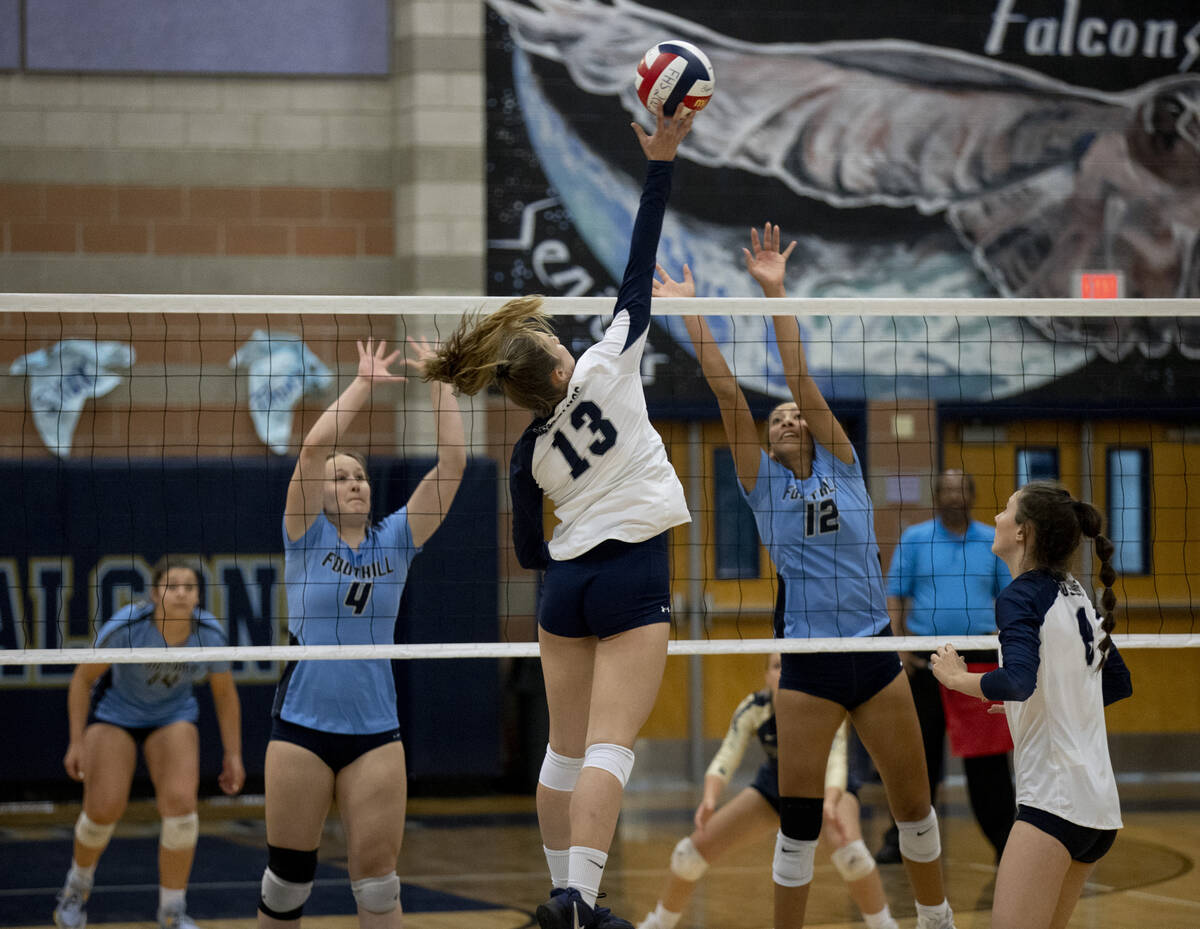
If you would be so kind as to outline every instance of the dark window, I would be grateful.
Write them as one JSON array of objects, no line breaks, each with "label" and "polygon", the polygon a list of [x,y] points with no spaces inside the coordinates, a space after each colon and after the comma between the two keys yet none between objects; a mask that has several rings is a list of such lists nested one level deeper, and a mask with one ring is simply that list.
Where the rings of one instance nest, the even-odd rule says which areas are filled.
[{"label": "dark window", "polygon": [[1060,476],[1058,449],[1054,447],[1029,447],[1016,449],[1016,490],[1035,480],[1058,480]]},{"label": "dark window", "polygon": [[1107,533],[1116,546],[1112,564],[1119,573],[1137,575],[1150,573],[1150,530],[1149,453],[1147,449],[1131,448],[1108,448],[1107,453]]},{"label": "dark window", "polygon": [[718,579],[760,578],[760,559],[758,534],[753,514],[741,494],[732,455],[727,448],[718,448],[714,450],[715,552],[715,574]]}]

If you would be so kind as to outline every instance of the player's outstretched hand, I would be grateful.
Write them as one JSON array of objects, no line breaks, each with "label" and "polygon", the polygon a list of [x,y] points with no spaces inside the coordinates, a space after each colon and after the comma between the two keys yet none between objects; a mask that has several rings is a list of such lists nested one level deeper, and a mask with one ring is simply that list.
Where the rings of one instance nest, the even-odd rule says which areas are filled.
[{"label": "player's outstretched hand", "polygon": [[695,112],[690,110],[686,110],[681,114],[668,118],[660,114],[656,117],[656,127],[653,134],[649,134],[636,122],[631,125],[648,160],[665,161],[674,161],[677,148],[691,128]]},{"label": "player's outstretched hand", "polygon": [[415,370],[418,375],[423,375],[427,364],[437,357],[438,343],[431,343],[423,339],[419,339],[409,336],[407,342],[413,354],[412,357],[404,357],[403,364],[407,367]]},{"label": "player's outstretched hand", "polygon": [[669,275],[661,265],[656,265],[657,272],[652,284],[652,296],[656,298],[689,298],[695,296],[695,286],[691,271],[688,265],[684,263],[682,271],[682,280],[676,281]]},{"label": "player's outstretched hand", "polygon": [[365,344],[360,340],[356,342],[359,357],[357,373],[358,377],[371,383],[397,382],[407,380],[403,375],[393,373],[388,369],[400,358],[401,352],[397,350],[389,354],[386,353],[386,342],[382,340],[376,344],[373,339],[368,338]]},{"label": "player's outstretched hand", "polygon": [[763,289],[765,295],[771,297],[785,296],[784,283],[787,261],[797,244],[795,239],[781,252],[781,234],[779,225],[768,222],[764,224],[761,240],[757,228],[751,228],[751,249],[742,248],[747,270]]}]

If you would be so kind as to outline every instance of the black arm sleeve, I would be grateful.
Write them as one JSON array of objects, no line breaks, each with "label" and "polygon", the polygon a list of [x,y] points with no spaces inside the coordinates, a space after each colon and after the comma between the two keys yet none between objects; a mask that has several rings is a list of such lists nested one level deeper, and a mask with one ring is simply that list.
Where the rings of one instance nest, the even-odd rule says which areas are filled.
[{"label": "black arm sleeve", "polygon": [[1102,671],[1102,681],[1103,701],[1106,706],[1132,695],[1133,690],[1130,672],[1115,644],[1109,649]]},{"label": "black arm sleeve", "polygon": [[531,429],[525,432],[514,448],[510,464],[510,490],[513,508],[513,539],[515,552],[521,566],[527,569],[544,569],[549,563],[548,547],[544,538],[543,523],[543,492],[532,476],[532,458],[536,433]]},{"label": "black arm sleeve", "polygon": [[670,194],[673,162],[665,161],[650,161],[633,230],[628,261],[613,312],[625,310],[630,314],[630,327],[623,350],[635,342],[649,326],[652,287],[658,245],[667,201]]}]

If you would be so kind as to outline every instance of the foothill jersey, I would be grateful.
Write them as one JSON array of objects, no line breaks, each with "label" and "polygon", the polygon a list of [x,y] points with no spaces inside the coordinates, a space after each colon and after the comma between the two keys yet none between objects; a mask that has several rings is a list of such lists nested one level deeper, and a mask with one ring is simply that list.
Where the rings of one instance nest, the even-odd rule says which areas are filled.
[{"label": "foothill jersey", "polygon": [[996,615],[1001,647],[1001,667],[982,676],[981,687],[988,700],[1005,700],[1005,711],[1013,740],[1017,802],[1053,814],[1077,825],[1097,829],[1113,829],[1122,827],[1117,790],[1108,749],[1103,706],[1132,694],[1129,672],[1115,646],[1110,649],[1103,669],[1097,673],[1102,633],[1096,610],[1080,584],[1070,574],[1059,579],[1040,569],[1021,574],[997,598]]},{"label": "foothill jersey", "polygon": [[[91,712],[97,720],[129,728],[159,727],[182,720],[195,722],[198,718],[198,706],[193,690],[194,683],[214,671],[229,670],[228,662],[179,663],[151,662],[143,664],[113,663],[92,687]],[[125,606],[104,623],[95,640],[95,648],[166,648],[166,643],[154,617],[154,605],[146,601]],[[220,623],[211,613],[197,608],[193,614],[193,628],[186,641],[177,648],[227,646],[227,636]]]},{"label": "foothill jersey", "polygon": [[[411,561],[419,550],[414,545],[405,507],[370,528],[356,551],[341,539],[334,524],[322,512],[299,540],[291,541],[284,529],[285,571],[291,644],[304,645],[348,645],[393,644],[396,620]],[[278,685],[273,713],[290,723],[322,731],[347,734],[367,734],[386,731],[398,727],[395,684],[388,659],[289,661]]]},{"label": "foothill jersey", "polygon": [[[514,504],[514,537],[519,560],[524,567],[545,567],[547,556],[561,562],[576,558],[607,539],[633,543],[645,541],[690,520],[683,489],[667,457],[662,440],[649,421],[641,379],[641,361],[649,329],[651,290],[657,244],[669,188],[672,163],[651,161],[631,242],[629,261],[617,300],[614,318],[603,339],[579,357],[563,398],[549,417],[533,421],[514,448],[509,480]],[[543,543],[542,514],[543,495],[552,499],[559,522],[547,547]]]},{"label": "foothill jersey", "polygon": [[753,513],[760,534],[785,585],[784,634],[786,638],[875,636],[889,625],[871,502],[856,453],[853,463],[844,463],[816,441],[810,477],[801,479],[762,450],[756,484],[749,494],[738,484]]}]

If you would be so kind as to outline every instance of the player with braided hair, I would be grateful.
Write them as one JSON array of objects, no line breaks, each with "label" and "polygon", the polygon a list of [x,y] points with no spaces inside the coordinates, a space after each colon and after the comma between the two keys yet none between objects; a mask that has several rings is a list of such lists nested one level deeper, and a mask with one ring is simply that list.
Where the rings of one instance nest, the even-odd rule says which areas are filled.
[{"label": "player with braided hair", "polygon": [[[1109,635],[1114,625],[1114,544],[1102,534],[1101,512],[1054,482],[1037,481],[1014,493],[996,519],[995,553],[1007,564],[1014,580],[997,598],[996,609],[1003,667],[983,674],[971,673],[952,645],[943,646],[930,658],[934,675],[946,687],[989,700],[1003,700],[1014,744],[1018,815],[999,865],[993,907],[993,929],[1063,929],[1097,860],[1108,852],[1122,823],[1118,796],[1107,744],[1103,707],[1132,693],[1130,675]],[[1102,619],[1069,568],[1084,536],[1094,540],[1100,564]]]}]

